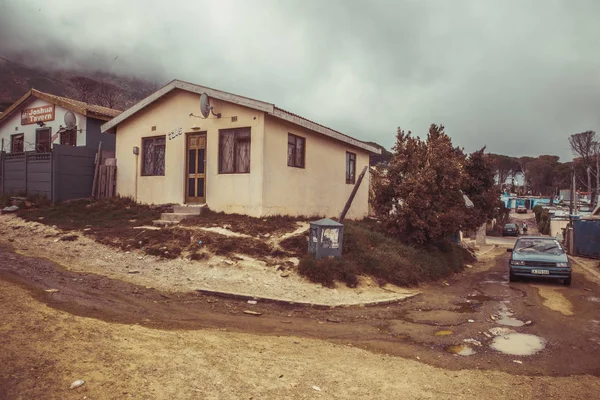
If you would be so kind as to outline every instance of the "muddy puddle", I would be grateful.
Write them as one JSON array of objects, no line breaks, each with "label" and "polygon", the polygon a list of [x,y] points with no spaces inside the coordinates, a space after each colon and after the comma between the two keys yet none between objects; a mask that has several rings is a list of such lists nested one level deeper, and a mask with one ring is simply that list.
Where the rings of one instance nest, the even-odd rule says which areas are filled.
[{"label": "muddy puddle", "polygon": [[490,301],[494,299],[493,297],[482,294],[472,294],[467,297],[469,302],[475,302],[482,303]]},{"label": "muddy puddle", "polygon": [[460,344],[458,345],[452,345],[445,348],[446,352],[453,354],[455,354],[461,356],[470,356],[476,354],[476,352],[473,348],[468,345],[464,344]]},{"label": "muddy puddle", "polygon": [[492,318],[497,324],[505,326],[516,327],[520,327],[525,325],[526,323],[520,320],[513,317],[513,314],[503,302],[500,307],[497,311],[495,315],[492,315]]},{"label": "muddy puddle", "polygon": [[461,324],[465,322],[464,312],[460,312],[456,310],[451,310],[436,309],[432,310],[414,310],[410,311],[406,314],[405,319],[410,322],[438,326],[452,326]]},{"label": "muddy puddle", "polygon": [[545,348],[545,340],[535,335],[518,333],[511,333],[504,336],[497,336],[490,345],[491,348],[499,352],[506,354],[520,356],[527,356],[536,354]]},{"label": "muddy puddle", "polygon": [[455,333],[451,330],[439,330],[441,331],[437,331],[433,334],[436,336],[449,336],[454,334]]}]

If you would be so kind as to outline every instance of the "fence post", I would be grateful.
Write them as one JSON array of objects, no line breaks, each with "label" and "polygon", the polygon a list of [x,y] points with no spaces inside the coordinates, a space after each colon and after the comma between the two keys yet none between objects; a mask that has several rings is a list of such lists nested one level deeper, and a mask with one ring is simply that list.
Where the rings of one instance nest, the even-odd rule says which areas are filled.
[{"label": "fence post", "polygon": [[24,152],[24,162],[25,186],[25,196],[27,196],[28,192],[28,152]]},{"label": "fence post", "polygon": [[56,167],[55,162],[55,152],[56,147],[53,146],[53,147],[50,152],[50,178],[51,182],[50,199],[51,203],[54,204],[56,200],[56,189],[55,185],[57,180],[55,178]]},{"label": "fence post", "polygon": [[3,149],[0,153],[0,164],[1,172],[0,170],[1,176],[1,185],[0,190],[1,190],[0,194],[4,195],[5,191],[5,153]]}]

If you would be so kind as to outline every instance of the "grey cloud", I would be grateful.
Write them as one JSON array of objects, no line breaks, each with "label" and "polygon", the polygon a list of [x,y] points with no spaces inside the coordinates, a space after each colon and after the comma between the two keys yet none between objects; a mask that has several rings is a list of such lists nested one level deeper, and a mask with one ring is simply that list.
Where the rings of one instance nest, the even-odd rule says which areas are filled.
[{"label": "grey cloud", "polygon": [[595,21],[600,12],[600,3],[591,0],[561,1],[400,0],[396,1],[313,0],[295,1],[260,0],[216,1],[101,1],[87,4],[77,1],[0,0],[0,54],[12,53],[39,67],[98,69],[106,72],[136,75],[162,81],[177,78],[268,101],[349,134],[391,147],[397,125],[423,135],[430,123],[443,123],[456,144],[471,151],[488,144],[488,151],[516,155],[558,154],[563,159],[571,158],[566,135],[579,131],[598,128],[600,103],[600,54],[598,40],[600,29]]}]

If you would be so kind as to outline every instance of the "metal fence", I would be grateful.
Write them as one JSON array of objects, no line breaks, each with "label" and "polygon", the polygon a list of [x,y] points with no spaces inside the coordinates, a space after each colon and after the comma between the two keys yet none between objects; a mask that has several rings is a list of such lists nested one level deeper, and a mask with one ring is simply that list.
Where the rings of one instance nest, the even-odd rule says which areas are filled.
[{"label": "metal fence", "polygon": [[581,219],[573,221],[573,251],[575,255],[587,257],[600,258],[600,219]]},{"label": "metal fence", "polygon": [[42,153],[30,152],[9,154],[0,152],[0,194],[13,195],[32,195],[43,196],[54,202],[72,199],[90,197],[93,183],[96,150],[88,147],[78,147],[54,145],[52,152]]}]

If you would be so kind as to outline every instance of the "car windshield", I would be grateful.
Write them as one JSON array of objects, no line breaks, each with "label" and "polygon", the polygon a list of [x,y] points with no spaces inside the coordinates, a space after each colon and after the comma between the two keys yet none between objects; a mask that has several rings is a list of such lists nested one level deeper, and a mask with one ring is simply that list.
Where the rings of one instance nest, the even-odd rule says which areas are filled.
[{"label": "car windshield", "polygon": [[515,251],[522,253],[540,253],[556,255],[562,254],[565,252],[559,242],[552,238],[544,239],[546,238],[528,238],[524,239],[518,240],[515,246]]}]

